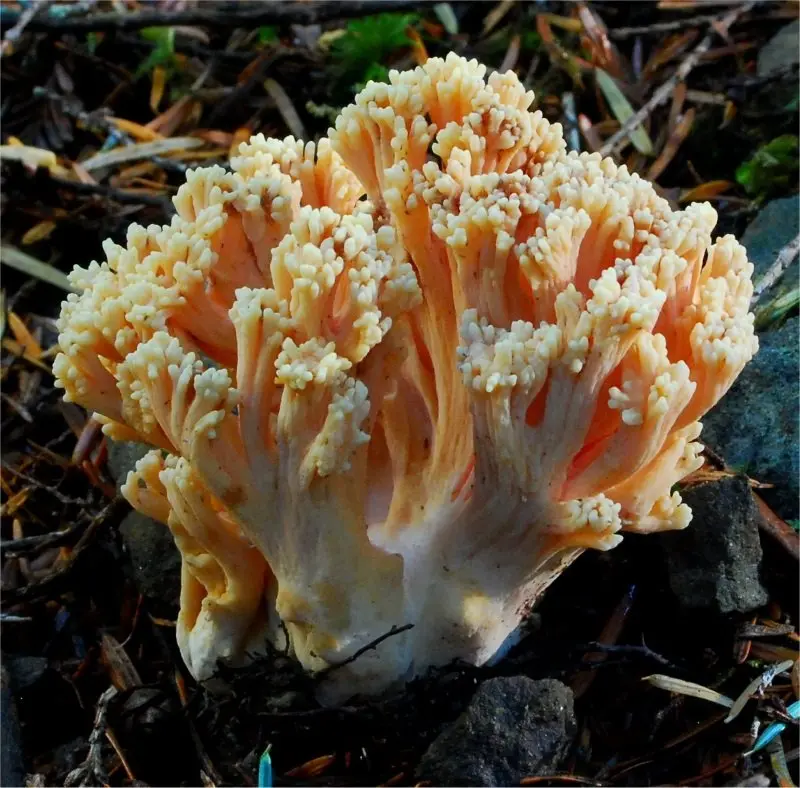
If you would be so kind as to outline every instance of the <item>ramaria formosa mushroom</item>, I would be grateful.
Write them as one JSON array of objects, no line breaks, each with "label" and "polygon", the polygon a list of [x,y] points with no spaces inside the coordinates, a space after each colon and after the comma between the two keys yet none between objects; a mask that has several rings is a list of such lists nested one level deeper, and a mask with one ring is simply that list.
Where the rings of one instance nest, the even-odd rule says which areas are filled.
[{"label": "ramaria formosa mushroom", "polygon": [[155,447],[129,476],[123,492],[136,508],[168,524],[184,560],[178,642],[194,676],[208,678],[221,657],[235,660],[289,637],[292,652],[311,673],[339,663],[395,626],[414,625],[330,674],[329,697],[376,691],[456,658],[479,664],[491,658],[545,588],[584,548],[611,549],[625,531],[646,532],[685,528],[692,515],[672,486],[700,465],[699,420],[724,393],[758,348],[749,307],[753,266],[733,236],[711,241],[717,214],[705,203],[674,212],[649,183],[597,155],[566,153],[560,127],[527,110],[533,99],[512,72],[484,77],[485,67],[451,55],[365,88],[319,144],[253,137],[231,162],[231,173],[219,167],[191,171],[174,201],[177,213],[168,227],[130,227],[125,247],[106,242],[106,262],[73,271],[72,283],[82,291],[64,303],[56,375],[67,399],[95,411],[111,438],[146,441]]}]

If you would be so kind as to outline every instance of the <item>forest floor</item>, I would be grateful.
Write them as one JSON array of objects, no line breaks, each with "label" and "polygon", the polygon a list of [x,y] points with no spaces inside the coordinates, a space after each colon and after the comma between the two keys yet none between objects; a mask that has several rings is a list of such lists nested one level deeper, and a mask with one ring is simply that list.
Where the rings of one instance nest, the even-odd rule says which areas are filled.
[{"label": "forest floor", "polygon": [[[253,133],[311,139],[322,135],[361,84],[453,50],[500,70],[513,69],[536,94],[535,107],[563,125],[570,148],[607,154],[652,181],[675,207],[708,199],[720,214],[719,232],[741,234],[769,201],[797,194],[797,58],[780,38],[798,19],[797,3],[708,3],[674,0],[652,3],[512,2],[463,3],[353,2],[227,4],[162,1],[2,2],[2,250],[2,478],[2,649],[21,726],[20,741],[29,784],[151,785],[255,785],[259,758],[269,744],[277,785],[414,785],[416,764],[442,725],[459,714],[479,682],[491,676],[520,674],[561,679],[575,692],[579,735],[558,775],[524,780],[537,785],[688,785],[791,784],[798,762],[797,723],[786,710],[799,696],[797,520],[770,505],[769,484],[748,471],[760,513],[763,582],[770,600],[753,613],[687,612],[671,595],[667,568],[655,539],[631,537],[610,554],[586,555],[553,587],[535,615],[536,631],[496,666],[478,669],[455,665],[410,686],[402,696],[330,710],[317,707],[291,661],[277,653],[247,669],[225,672],[225,691],[212,695],[190,679],[174,644],[174,623],[139,591],[118,527],[128,510],[108,470],[106,441],[84,411],[62,401],[50,371],[57,349],[55,323],[71,266],[102,258],[103,239],[123,240],[127,224],[168,223],[172,198],[189,168],[221,162]],[[724,706],[653,686],[641,678],[657,672],[737,698],[759,676],[788,661],[795,666],[750,687],[751,706],[729,725]],[[784,288],[758,302],[757,319],[763,329],[797,316],[798,288]],[[777,745],[754,752],[753,719],[787,724]],[[699,482],[728,477],[724,458],[711,456]]]}]

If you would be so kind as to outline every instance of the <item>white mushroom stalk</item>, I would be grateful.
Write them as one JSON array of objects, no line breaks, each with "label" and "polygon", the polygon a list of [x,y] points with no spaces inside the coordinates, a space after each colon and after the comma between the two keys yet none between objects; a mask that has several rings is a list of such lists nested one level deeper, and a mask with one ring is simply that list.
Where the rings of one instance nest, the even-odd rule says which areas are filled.
[{"label": "white mushroom stalk", "polygon": [[329,701],[382,690],[457,658],[478,664],[490,659],[551,582],[584,549],[611,550],[626,533],[686,528],[692,514],[672,487],[701,465],[698,421],[723,395],[758,348],[749,307],[753,266],[732,236],[711,241],[717,214],[705,203],[674,212],[646,181],[598,155],[566,153],[560,127],[529,111],[533,98],[512,73],[490,75],[475,62],[451,55],[365,88],[318,144],[255,137],[241,146],[230,173],[217,166],[190,172],[175,199],[176,215],[168,227],[131,227],[124,247],[107,242],[105,262],[74,271],[70,280],[81,291],[64,302],[55,372],[66,398],[93,410],[111,438],[144,440],[154,447],[129,476],[123,492],[133,505],[169,526],[184,560],[178,645],[197,679],[211,677],[219,659],[240,661],[288,635],[293,653],[310,673],[339,664],[393,628],[414,625],[326,676],[320,691]]}]

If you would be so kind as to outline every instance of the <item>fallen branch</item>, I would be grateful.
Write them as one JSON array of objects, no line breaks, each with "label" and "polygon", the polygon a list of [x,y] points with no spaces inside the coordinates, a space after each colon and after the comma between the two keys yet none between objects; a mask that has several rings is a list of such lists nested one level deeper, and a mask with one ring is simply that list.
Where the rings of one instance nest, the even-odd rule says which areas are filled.
[{"label": "fallen branch", "polygon": [[721,30],[726,30],[743,14],[750,10],[755,2],[749,2],[738,6],[722,17],[713,17],[712,21],[719,19],[719,24],[713,27],[704,37],[695,49],[685,58],[672,76],[656,90],[649,100],[623,124],[621,128],[605,142],[599,152],[604,156],[610,155],[620,143],[627,139],[633,130],[637,128],[653,111],[657,107],[668,99],[673,93],[679,82],[684,81],[703,56],[710,48],[716,34]]},{"label": "fallen branch", "polygon": [[[344,2],[276,2],[229,4],[216,8],[203,4],[182,11],[152,10],[128,13],[91,13],[85,16],[56,16],[43,13],[34,15],[27,23],[27,30],[40,32],[63,33],[135,30],[149,27],[182,26],[207,26],[216,29],[249,28],[267,25],[307,25],[339,19],[418,7],[418,3],[407,0],[348,0]],[[3,11],[0,25],[16,26],[24,12]]]},{"label": "fallen branch", "polygon": [[785,271],[800,252],[800,234],[794,238],[794,239],[781,249],[775,261],[755,285],[751,302],[751,306],[755,305],[766,290],[770,288],[778,281]]}]

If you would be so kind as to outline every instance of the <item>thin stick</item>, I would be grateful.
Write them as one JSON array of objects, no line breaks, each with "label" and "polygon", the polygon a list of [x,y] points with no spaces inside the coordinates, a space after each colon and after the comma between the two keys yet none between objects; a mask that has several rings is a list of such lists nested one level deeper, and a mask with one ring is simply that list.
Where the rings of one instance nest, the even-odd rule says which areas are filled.
[{"label": "thin stick", "polygon": [[[209,26],[213,29],[295,24],[306,25],[344,18],[417,7],[418,3],[407,0],[349,0],[345,2],[244,3],[217,8],[200,5],[188,10],[176,11],[151,10],[127,13],[95,13],[84,16],[69,16],[59,17],[47,14],[34,15],[27,23],[27,30],[57,33],[73,32],[138,30],[146,27],[183,26]],[[20,20],[22,13],[7,11],[2,16],[2,23],[13,25]]]},{"label": "thin stick", "polygon": [[794,239],[781,249],[775,261],[755,285],[753,295],[751,299],[751,306],[755,305],[766,290],[770,288],[778,281],[785,271],[800,252],[800,234],[794,238]]},{"label": "thin stick", "polygon": [[706,24],[716,19],[719,14],[707,14],[687,18],[655,23],[650,25],[636,26],[608,30],[611,38],[622,39],[638,35],[655,34],[683,30],[694,26]]},{"label": "thin stick", "polygon": [[[628,138],[631,132],[638,126],[651,114],[653,110],[668,99],[672,94],[678,83],[685,80],[688,75],[697,64],[704,53],[709,50],[717,31],[712,29],[705,36],[694,50],[686,57],[672,76],[658,88],[647,102],[625,122],[621,128],[605,142],[600,151],[601,155],[607,156],[613,152],[619,143]],[[750,10],[755,3],[751,2],[738,6],[721,18],[713,17],[720,20],[720,27],[726,29],[732,25],[738,17]]]},{"label": "thin stick", "polygon": [[331,672],[353,662],[368,651],[373,650],[384,641],[392,637],[407,631],[413,628],[415,624],[409,623],[399,627],[394,626],[387,632],[383,634],[359,649],[346,659],[338,663],[332,664],[315,674],[314,678],[319,679]]},{"label": "thin stick", "polygon": [[91,520],[66,561],[60,566],[41,580],[18,589],[10,589],[5,592],[3,602],[7,605],[13,605],[36,598],[40,598],[43,594],[59,593],[65,582],[78,563],[82,560],[83,554],[100,528],[110,520],[121,519],[122,514],[128,510],[129,506],[123,498],[118,497],[113,500],[99,513]]}]

